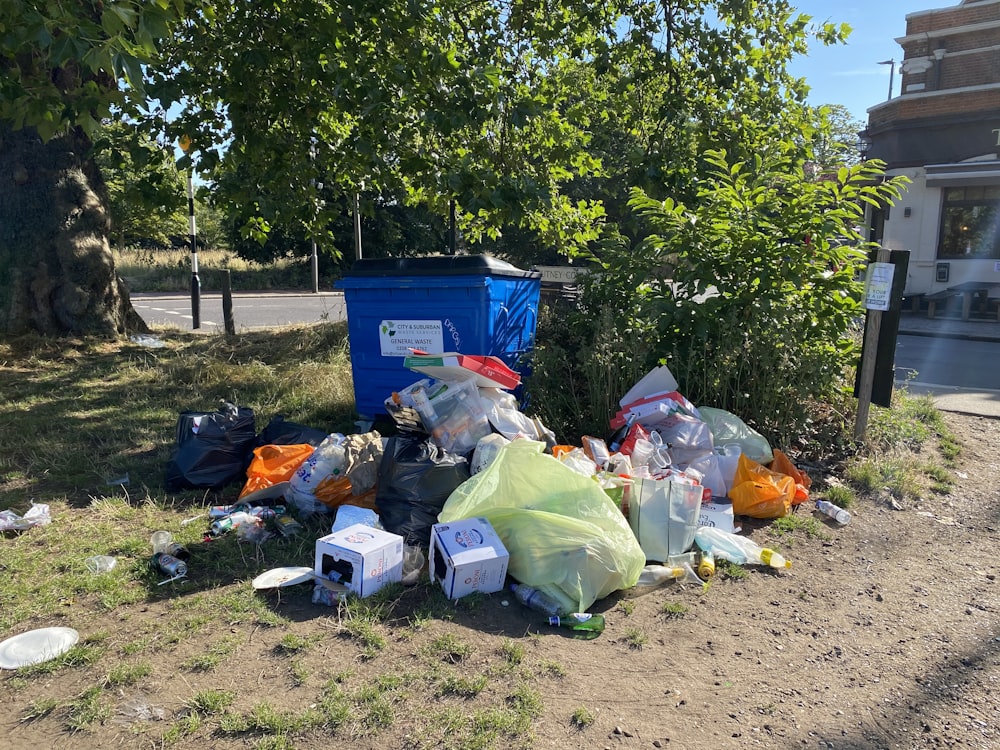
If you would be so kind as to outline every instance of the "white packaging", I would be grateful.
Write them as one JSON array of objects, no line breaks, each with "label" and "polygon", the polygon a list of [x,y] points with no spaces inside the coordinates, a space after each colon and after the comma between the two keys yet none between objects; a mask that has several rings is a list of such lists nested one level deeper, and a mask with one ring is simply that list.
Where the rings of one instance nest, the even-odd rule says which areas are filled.
[{"label": "white packaging", "polygon": [[404,538],[398,535],[358,523],[316,540],[314,574],[330,580],[330,572],[340,573],[338,581],[360,597],[367,597],[387,584],[401,581],[402,575]]},{"label": "white packaging", "polygon": [[476,591],[490,593],[503,590],[509,562],[509,553],[486,518],[478,517],[446,523],[435,524],[431,530],[429,553],[431,578],[440,583],[448,599],[456,599]]},{"label": "white packaging", "polygon": [[733,506],[731,502],[713,502],[709,503],[703,502],[701,506],[698,522],[698,527],[705,527],[716,528],[731,533],[735,533]]}]

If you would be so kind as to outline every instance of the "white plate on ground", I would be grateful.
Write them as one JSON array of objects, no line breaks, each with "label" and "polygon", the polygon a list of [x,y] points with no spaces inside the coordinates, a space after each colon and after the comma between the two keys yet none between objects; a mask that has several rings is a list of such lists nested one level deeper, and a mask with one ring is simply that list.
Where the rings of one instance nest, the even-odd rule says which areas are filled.
[{"label": "white plate on ground", "polygon": [[290,566],[277,568],[266,571],[257,576],[252,582],[253,587],[258,590],[289,586],[304,583],[313,579],[313,569],[305,566]]},{"label": "white plate on ground", "polygon": [[64,627],[49,627],[30,631],[9,638],[0,643],[0,668],[13,670],[49,661],[65,653],[79,641],[79,634],[75,629]]}]

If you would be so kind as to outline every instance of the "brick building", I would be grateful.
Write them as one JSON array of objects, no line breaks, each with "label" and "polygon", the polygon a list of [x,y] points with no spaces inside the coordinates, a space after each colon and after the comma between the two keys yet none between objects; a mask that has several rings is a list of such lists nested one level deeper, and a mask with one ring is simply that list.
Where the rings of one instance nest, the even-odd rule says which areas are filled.
[{"label": "brick building", "polygon": [[911,13],[906,16],[906,35],[895,40],[903,48],[901,95],[868,109],[869,157],[886,161],[888,175],[906,175],[912,182],[897,205],[872,215],[872,238],[889,248],[910,250],[910,258],[906,294],[931,293],[964,282],[998,282],[992,296],[1000,294],[1000,63],[1000,0],[963,0],[953,6]]}]

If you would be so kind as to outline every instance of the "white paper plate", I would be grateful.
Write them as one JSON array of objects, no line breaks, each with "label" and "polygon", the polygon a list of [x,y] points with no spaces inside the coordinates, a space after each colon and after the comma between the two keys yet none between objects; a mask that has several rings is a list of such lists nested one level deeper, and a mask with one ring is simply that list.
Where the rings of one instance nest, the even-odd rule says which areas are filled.
[{"label": "white paper plate", "polygon": [[12,670],[49,661],[65,653],[76,644],[80,635],[75,629],[64,627],[50,627],[25,632],[7,639],[0,643],[0,668]]},{"label": "white paper plate", "polygon": [[313,580],[313,568],[300,566],[273,568],[258,575],[252,582],[253,587],[258,590],[289,586],[307,582]]}]

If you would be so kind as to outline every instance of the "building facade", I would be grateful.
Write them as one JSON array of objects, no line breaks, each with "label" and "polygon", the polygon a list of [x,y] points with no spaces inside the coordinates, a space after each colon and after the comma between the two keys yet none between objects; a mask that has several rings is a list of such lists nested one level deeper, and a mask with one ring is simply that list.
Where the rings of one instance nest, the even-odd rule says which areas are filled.
[{"label": "building facade", "polygon": [[900,202],[871,216],[872,238],[888,248],[911,251],[905,294],[928,294],[965,282],[997,282],[1000,293],[1000,0],[964,0],[956,5],[906,15],[906,35],[895,40],[903,49],[901,94],[869,109],[867,130],[871,141],[868,157],[886,161],[888,175],[906,175],[911,181]]}]

